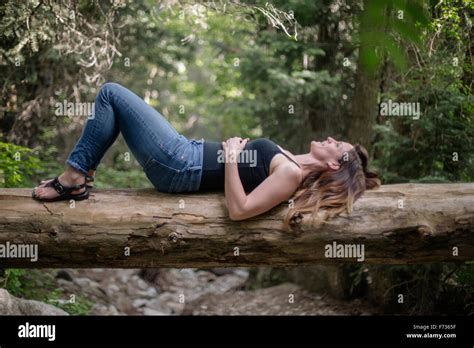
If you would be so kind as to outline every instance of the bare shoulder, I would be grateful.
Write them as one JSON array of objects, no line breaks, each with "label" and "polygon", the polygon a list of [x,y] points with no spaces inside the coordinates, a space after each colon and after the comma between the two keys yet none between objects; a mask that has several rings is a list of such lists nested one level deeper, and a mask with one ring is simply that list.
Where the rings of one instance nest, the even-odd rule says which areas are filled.
[{"label": "bare shoulder", "polygon": [[271,173],[280,176],[285,177],[286,180],[294,182],[299,184],[303,179],[302,175],[303,175],[301,168],[298,167],[292,162],[282,155],[281,155],[276,158],[275,165]]},{"label": "bare shoulder", "polygon": [[292,179],[295,180],[301,181],[302,177],[302,170],[299,168],[294,164],[290,162],[289,164],[288,162],[284,164],[281,164],[281,168],[280,170],[286,175]]}]

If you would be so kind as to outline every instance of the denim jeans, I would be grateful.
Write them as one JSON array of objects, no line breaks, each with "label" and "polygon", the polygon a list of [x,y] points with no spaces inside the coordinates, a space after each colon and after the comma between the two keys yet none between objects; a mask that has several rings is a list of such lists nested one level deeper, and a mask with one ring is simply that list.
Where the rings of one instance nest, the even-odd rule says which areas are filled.
[{"label": "denim jeans", "polygon": [[85,174],[91,169],[96,170],[107,149],[112,145],[121,131],[128,146],[138,162],[144,169],[146,176],[158,191],[165,192],[193,192],[199,189],[202,172],[203,152],[203,140],[188,139],[177,132],[165,118],[142,99],[121,85],[114,83],[105,83],[101,88],[95,100],[94,114],[88,120],[81,137],[68,158],[67,163],[71,166]]}]

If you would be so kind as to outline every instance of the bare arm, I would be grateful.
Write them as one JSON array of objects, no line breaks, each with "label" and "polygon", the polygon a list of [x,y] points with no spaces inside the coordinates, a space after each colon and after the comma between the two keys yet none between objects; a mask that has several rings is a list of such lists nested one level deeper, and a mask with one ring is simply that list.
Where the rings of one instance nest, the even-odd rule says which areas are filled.
[{"label": "bare arm", "polygon": [[[238,171],[238,164],[234,161],[226,161],[225,168],[225,196],[230,218],[233,220],[242,220],[259,215],[269,210],[284,201],[289,199],[298,187],[300,180],[300,174],[293,166],[285,166],[278,168],[248,195],[245,193]],[[224,150],[227,154],[235,150],[238,154],[244,148],[247,141],[239,138],[232,138],[223,144]]]}]

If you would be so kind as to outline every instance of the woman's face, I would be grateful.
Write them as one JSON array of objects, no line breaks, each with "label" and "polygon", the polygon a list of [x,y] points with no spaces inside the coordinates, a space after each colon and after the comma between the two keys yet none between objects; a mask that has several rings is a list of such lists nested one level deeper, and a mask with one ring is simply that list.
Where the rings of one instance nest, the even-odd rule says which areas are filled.
[{"label": "woman's face", "polygon": [[339,167],[339,161],[342,157],[344,153],[350,151],[354,147],[349,143],[335,140],[329,136],[326,140],[317,142],[318,141],[311,141],[310,151],[311,155],[316,159],[324,163],[328,163],[330,167],[335,166]]}]

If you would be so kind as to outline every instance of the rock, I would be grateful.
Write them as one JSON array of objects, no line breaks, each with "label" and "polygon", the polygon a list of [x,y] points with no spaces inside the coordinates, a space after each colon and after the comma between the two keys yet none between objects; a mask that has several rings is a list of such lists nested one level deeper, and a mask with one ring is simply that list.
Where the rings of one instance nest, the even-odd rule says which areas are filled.
[{"label": "rock", "polygon": [[146,290],[141,290],[133,289],[131,296],[133,298],[155,298],[159,295],[158,294],[155,288],[151,287]]},{"label": "rock", "polygon": [[134,299],[132,303],[133,307],[138,308],[145,307],[149,301],[147,299],[143,299],[139,298],[140,299]]},{"label": "rock", "polygon": [[121,270],[118,276],[118,280],[123,283],[126,284],[129,282],[131,276],[130,271],[132,270]]},{"label": "rock", "polygon": [[102,288],[100,284],[88,278],[82,277],[74,279],[74,283],[78,285],[80,288],[81,292],[94,296],[98,298],[106,298],[107,296],[107,292],[103,289]]},{"label": "rock", "polygon": [[149,289],[148,287],[147,293],[147,297],[153,298],[157,296],[158,295],[157,291],[154,287],[150,287]]},{"label": "rock", "polygon": [[112,305],[106,306],[107,305],[95,304],[91,310],[91,314],[96,315],[120,315],[120,314],[116,307]]},{"label": "rock", "polygon": [[130,282],[126,285],[126,292],[129,296],[134,297],[141,296],[140,291],[140,289],[134,283]]},{"label": "rock", "polygon": [[146,282],[137,275],[134,275],[131,280],[131,282],[133,282],[135,286],[137,286],[139,289],[144,290],[148,289],[149,287],[148,283]]},{"label": "rock", "polygon": [[58,287],[60,287],[61,288],[63,292],[72,293],[77,293],[79,288],[78,285],[73,282],[68,281],[64,279],[58,279],[56,280]]},{"label": "rock", "polygon": [[69,315],[68,313],[54,306],[37,301],[31,300],[21,299],[11,295],[8,291],[4,289],[0,289],[0,315]]},{"label": "rock", "polygon": [[77,278],[74,280],[74,284],[75,283],[82,288],[89,288],[93,282],[91,279],[83,277],[79,278]]},{"label": "rock", "polygon": [[211,268],[213,269],[209,269],[209,271],[218,276],[220,276],[234,273],[234,269],[232,268]]},{"label": "rock", "polygon": [[184,307],[184,303],[179,307],[181,308],[177,308],[176,304],[178,304],[179,299],[177,294],[167,292],[161,294],[156,298],[147,302],[147,308],[155,310],[168,314],[179,314]]},{"label": "rock", "polygon": [[119,292],[120,290],[120,289],[116,284],[112,283],[107,285],[106,291],[109,297],[112,296],[114,295],[112,294]]}]

